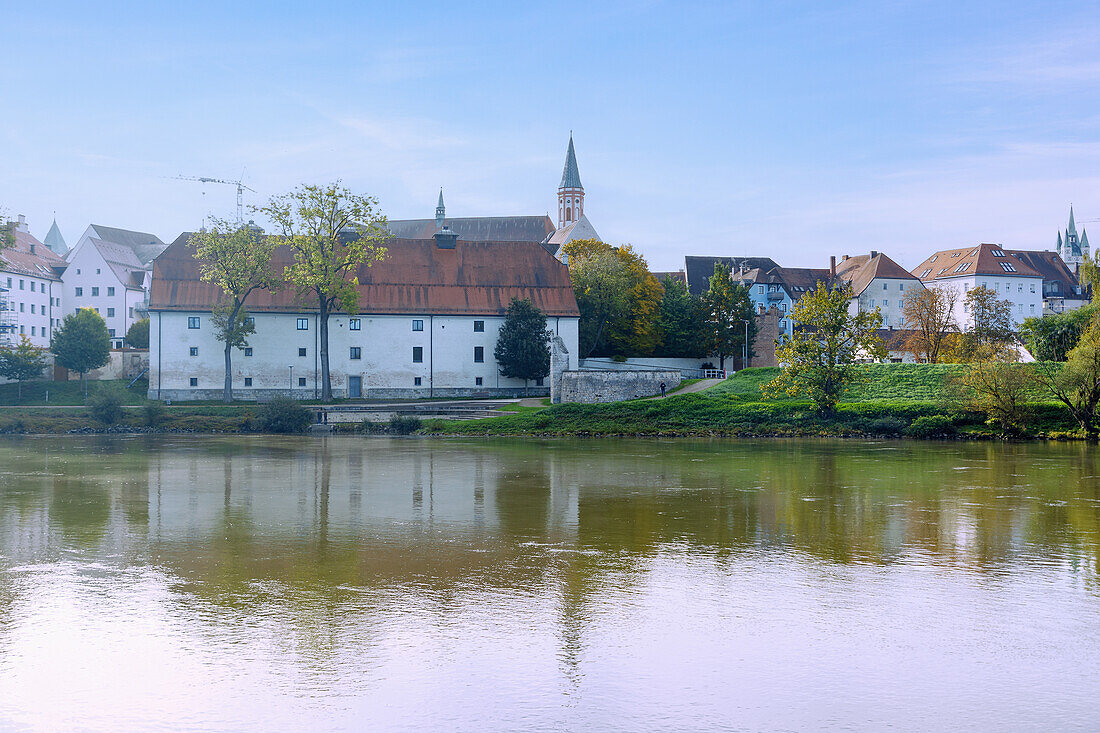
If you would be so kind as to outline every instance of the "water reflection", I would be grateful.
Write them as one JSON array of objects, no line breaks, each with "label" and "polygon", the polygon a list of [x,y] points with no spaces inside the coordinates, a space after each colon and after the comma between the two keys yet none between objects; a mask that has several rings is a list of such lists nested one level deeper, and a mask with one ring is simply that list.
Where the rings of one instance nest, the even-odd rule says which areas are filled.
[{"label": "water reflection", "polygon": [[[0,694],[28,680],[37,666],[19,655],[30,637],[49,642],[30,622],[77,618],[86,631],[127,647],[113,632],[118,618],[153,630],[139,638],[207,666],[214,659],[229,690],[257,698],[247,713],[264,718],[281,712],[263,691],[376,699],[399,681],[414,691],[429,682],[445,698],[391,723],[438,722],[441,710],[494,727],[516,719],[516,704],[506,716],[472,710],[487,699],[459,700],[463,674],[523,701],[534,690],[553,690],[532,725],[601,725],[614,692],[653,716],[644,689],[620,690],[625,678],[645,672],[696,675],[696,693],[707,695],[731,682],[717,652],[765,667],[767,655],[782,657],[792,627],[806,648],[786,650],[792,665],[843,642],[837,627],[856,620],[883,633],[903,615],[862,618],[864,598],[909,593],[967,617],[977,592],[1019,594],[979,598],[1023,626],[1030,621],[1020,608],[1052,609],[1052,623],[1065,629],[1095,605],[1100,537],[1100,470],[1095,453],[1079,445],[1046,445],[676,441],[451,441],[265,438],[14,440],[0,444]],[[727,707],[697,700],[689,718],[698,725],[723,723]],[[0,719],[42,721],[18,702],[0,703]],[[805,618],[827,619],[834,636],[805,635]],[[649,669],[646,649],[633,647],[641,639],[664,656]],[[771,651],[754,650],[743,635],[771,639]],[[305,718],[332,723],[334,713],[312,710]],[[222,709],[224,727],[249,727]],[[621,648],[630,647],[633,665],[619,666]]]}]

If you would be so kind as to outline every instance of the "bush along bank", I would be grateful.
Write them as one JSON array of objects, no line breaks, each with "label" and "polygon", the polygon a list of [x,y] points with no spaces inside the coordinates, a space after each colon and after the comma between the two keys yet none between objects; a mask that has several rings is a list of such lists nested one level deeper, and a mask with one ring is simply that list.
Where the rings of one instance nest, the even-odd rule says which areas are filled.
[{"label": "bush along bank", "polygon": [[[428,421],[421,432],[436,435],[646,436],[817,437],[870,437],[932,439],[989,439],[1006,437],[980,413],[948,408],[937,402],[882,401],[840,404],[834,415],[820,415],[809,401],[744,401],[737,396],[711,397],[701,393],[659,400],[639,400],[608,404],[559,404],[541,411],[473,421]],[[1029,406],[1029,420],[1023,432],[1015,437],[1071,439],[1081,437],[1076,423],[1060,403],[1039,403]]]}]

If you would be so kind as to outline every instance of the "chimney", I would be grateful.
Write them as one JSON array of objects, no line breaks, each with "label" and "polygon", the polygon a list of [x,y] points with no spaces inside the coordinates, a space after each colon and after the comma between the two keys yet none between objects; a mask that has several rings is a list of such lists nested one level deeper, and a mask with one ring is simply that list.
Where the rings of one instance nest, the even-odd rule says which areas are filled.
[{"label": "chimney", "polygon": [[830,256],[830,278],[835,280],[836,274],[836,256]]},{"label": "chimney", "polygon": [[455,249],[458,235],[452,231],[448,226],[443,226],[434,236],[438,248],[443,249]]},{"label": "chimney", "polygon": [[848,260],[850,256],[846,254],[842,256],[842,261],[846,261]]},{"label": "chimney", "polygon": [[872,259],[878,256],[879,252],[871,249],[870,254],[870,258]]},{"label": "chimney", "polygon": [[36,254],[36,247],[35,243],[31,242],[29,245],[29,250],[32,255]]},{"label": "chimney", "polygon": [[26,217],[22,214],[18,214],[17,221],[15,229],[20,232],[29,233],[29,228],[26,222]]}]

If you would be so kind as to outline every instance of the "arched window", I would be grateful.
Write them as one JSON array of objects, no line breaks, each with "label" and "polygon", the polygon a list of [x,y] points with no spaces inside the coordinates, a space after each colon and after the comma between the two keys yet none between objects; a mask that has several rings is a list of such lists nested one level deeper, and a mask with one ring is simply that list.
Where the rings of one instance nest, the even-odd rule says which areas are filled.
[{"label": "arched window", "polygon": [[568,221],[572,221],[572,209],[568,207],[567,206],[566,211],[565,220]]}]

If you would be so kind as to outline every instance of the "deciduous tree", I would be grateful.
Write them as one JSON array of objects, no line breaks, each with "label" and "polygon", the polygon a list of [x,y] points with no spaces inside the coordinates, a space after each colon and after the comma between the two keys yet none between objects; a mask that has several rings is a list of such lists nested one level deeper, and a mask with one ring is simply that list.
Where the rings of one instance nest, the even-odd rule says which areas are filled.
[{"label": "deciduous tree", "polygon": [[661,344],[657,354],[666,357],[708,357],[707,348],[708,340],[706,310],[702,299],[692,294],[682,280],[667,276],[663,282],[664,291],[659,312],[658,320],[661,333]]},{"label": "deciduous tree", "polygon": [[104,319],[92,308],[83,308],[64,317],[60,326],[53,335],[51,349],[60,365],[81,375],[84,386],[85,397],[87,397],[87,387],[86,372],[104,366],[110,361],[110,336]]},{"label": "deciduous tree", "polygon": [[724,358],[742,352],[751,357],[753,353],[752,348],[757,328],[752,302],[747,287],[732,281],[730,267],[717,261],[706,292],[702,298],[707,318],[708,338],[708,351],[713,355],[718,355],[720,362],[719,367],[724,370]]},{"label": "deciduous tree", "polygon": [[990,354],[969,362],[964,369],[945,378],[946,396],[948,400],[960,404],[968,409],[984,413],[990,421],[997,424],[1006,434],[1017,434],[1023,430],[1028,418],[1028,403],[1034,389],[1033,380],[1028,366],[1012,362],[1004,352]]},{"label": "deciduous tree", "polygon": [[971,318],[966,333],[975,346],[997,349],[1010,342],[1014,335],[1015,329],[1011,312],[1011,302],[1006,299],[1000,299],[996,291],[984,286],[969,289],[963,301]]},{"label": "deciduous tree", "polygon": [[1038,316],[1027,318],[1021,328],[1021,335],[1030,352],[1037,360],[1061,362],[1066,361],[1068,353],[1077,345],[1082,335],[1098,312],[1097,304],[1090,304],[1083,307],[1047,316]]},{"label": "deciduous tree", "polygon": [[212,320],[217,338],[224,343],[224,376],[223,402],[232,402],[232,351],[247,346],[247,337],[255,331],[254,322],[245,311],[245,304],[252,291],[276,286],[277,278],[272,269],[271,260],[278,241],[251,225],[232,224],[216,219],[210,229],[194,234],[191,241],[200,262],[201,278],[220,287],[223,296],[214,307]]},{"label": "deciduous tree", "polygon": [[879,359],[885,357],[885,347],[875,331],[881,327],[882,317],[878,310],[850,313],[849,304],[852,297],[850,286],[831,288],[819,281],[814,290],[806,294],[792,307],[790,315],[795,327],[792,335],[777,347],[776,356],[782,368],[780,376],[761,388],[767,396],[777,396],[782,393],[793,396],[804,395],[814,401],[819,411],[826,414],[835,413],[837,402],[844,389],[855,377],[853,365],[863,358]]},{"label": "deciduous tree", "polygon": [[125,338],[126,344],[132,348],[145,349],[149,348],[150,326],[150,322],[148,318],[143,318],[134,322],[127,331]]},{"label": "deciduous tree", "polygon": [[505,321],[500,330],[494,352],[494,357],[499,364],[501,375],[511,378],[525,379],[525,390],[527,380],[545,378],[550,372],[550,350],[548,345],[552,334],[547,330],[546,316],[530,300],[513,298],[506,312]]},{"label": "deciduous tree", "polygon": [[607,333],[609,324],[625,318],[630,310],[631,275],[623,261],[610,246],[596,240],[576,240],[565,245],[569,261],[569,273],[580,313],[579,332],[579,351],[584,357],[607,350]]},{"label": "deciduous tree", "polygon": [[1098,418],[1100,411],[1100,320],[1094,318],[1082,335],[1078,343],[1069,353],[1064,365],[1049,362],[1039,363],[1037,373],[1042,383],[1054,398],[1063,403],[1081,426],[1089,442],[1096,442],[1098,437]]},{"label": "deciduous tree", "polygon": [[0,376],[17,382],[17,391],[20,398],[22,381],[40,378],[46,365],[46,349],[34,346],[26,335],[21,335],[18,345],[0,347]]},{"label": "deciduous tree", "polygon": [[938,363],[948,335],[959,331],[954,319],[954,311],[958,297],[958,291],[949,286],[930,285],[929,287],[909,290],[903,300],[903,313],[905,328],[913,332],[906,338],[906,348],[920,361],[931,364]]},{"label": "deciduous tree", "polygon": [[368,267],[386,257],[386,248],[380,245],[386,236],[386,219],[377,208],[377,200],[372,197],[356,195],[338,181],[324,186],[302,185],[290,193],[272,198],[260,211],[268,216],[294,254],[294,263],[285,268],[284,275],[298,290],[301,295],[314,298],[319,311],[320,355],[322,378],[322,399],[330,400],[332,395],[329,360],[329,318],[337,309],[353,315],[357,311],[359,294],[357,273],[361,267]]}]

